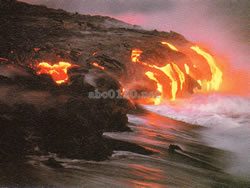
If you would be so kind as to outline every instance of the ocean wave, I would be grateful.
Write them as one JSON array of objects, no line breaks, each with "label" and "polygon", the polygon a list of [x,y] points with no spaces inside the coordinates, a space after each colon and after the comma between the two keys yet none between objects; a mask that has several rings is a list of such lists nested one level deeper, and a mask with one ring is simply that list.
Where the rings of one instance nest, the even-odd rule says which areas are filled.
[{"label": "ocean wave", "polygon": [[202,126],[211,127],[216,126],[216,128],[222,127],[225,128],[232,128],[239,127],[243,125],[250,125],[250,99],[242,97],[234,96],[225,96],[217,94],[211,95],[198,95],[191,98],[178,101],[175,104],[167,103],[157,106],[143,106],[148,110],[170,118],[182,121],[188,123]]},{"label": "ocean wave", "polygon": [[250,153],[250,99],[237,96],[225,96],[217,94],[212,95],[202,95],[191,97],[193,98],[178,101],[174,104],[169,103],[158,106],[145,106],[146,109],[152,112],[177,120],[196,125],[207,127],[207,129],[201,131],[202,139],[211,146],[232,152],[233,156],[229,160],[231,164],[228,167],[227,171],[235,175],[243,177],[250,177],[250,163],[249,159]]}]

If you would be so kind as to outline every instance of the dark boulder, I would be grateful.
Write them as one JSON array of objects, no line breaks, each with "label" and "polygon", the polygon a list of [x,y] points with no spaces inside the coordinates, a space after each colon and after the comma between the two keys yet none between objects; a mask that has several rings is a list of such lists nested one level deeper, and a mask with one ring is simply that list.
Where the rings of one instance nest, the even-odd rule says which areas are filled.
[{"label": "dark boulder", "polygon": [[42,162],[44,163],[44,164],[52,168],[63,168],[62,164],[54,159],[54,158],[51,157],[47,160]]},{"label": "dark boulder", "polygon": [[27,142],[25,138],[25,132],[22,127],[19,126],[17,122],[13,121],[8,118],[2,117],[0,117],[0,133],[1,131],[0,138],[0,161],[3,161],[20,160],[24,158],[26,146],[27,146]]},{"label": "dark boulder", "polygon": [[171,144],[170,143],[168,150],[170,153],[174,153],[176,151],[183,151],[181,147],[177,145]]}]

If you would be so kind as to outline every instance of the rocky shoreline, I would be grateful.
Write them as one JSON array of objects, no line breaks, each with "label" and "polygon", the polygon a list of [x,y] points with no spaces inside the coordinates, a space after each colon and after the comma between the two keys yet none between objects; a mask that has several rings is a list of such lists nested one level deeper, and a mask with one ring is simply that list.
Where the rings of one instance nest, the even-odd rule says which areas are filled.
[{"label": "rocky shoreline", "polygon": [[[0,161],[21,160],[28,155],[47,155],[51,152],[63,157],[91,160],[105,160],[112,154],[113,150],[132,150],[147,154],[152,153],[139,146],[133,146],[129,143],[119,143],[103,137],[103,133],[109,131],[131,131],[127,126],[128,121],[127,114],[136,110],[135,106],[125,98],[105,99],[90,99],[87,94],[96,90],[105,91],[122,89],[121,82],[136,80],[136,76],[132,77],[134,69],[130,62],[131,49],[135,47],[147,48],[153,53],[157,53],[156,48],[163,48],[158,45],[158,41],[165,39],[182,44],[188,44],[187,40],[182,36],[174,32],[169,33],[154,31],[146,31],[137,26],[130,25],[108,17],[81,15],[77,13],[68,13],[62,10],[49,9],[43,6],[36,6],[14,1],[0,1],[0,58],[0,140]],[[78,66],[69,70],[69,82],[61,85],[56,85],[49,75],[36,75],[35,65],[41,61],[56,63],[64,60]],[[105,68],[105,72],[93,66],[91,62],[96,62]],[[169,59],[176,58],[176,53],[168,50]]]}]

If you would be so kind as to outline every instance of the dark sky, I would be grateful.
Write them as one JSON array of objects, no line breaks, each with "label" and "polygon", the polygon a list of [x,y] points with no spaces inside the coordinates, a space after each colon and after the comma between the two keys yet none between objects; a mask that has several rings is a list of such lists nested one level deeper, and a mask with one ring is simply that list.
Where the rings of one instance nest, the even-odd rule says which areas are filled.
[{"label": "dark sky", "polygon": [[30,3],[47,5],[48,7],[55,8],[59,8],[73,12],[78,12],[84,14],[94,14],[111,16],[129,23],[140,25],[147,29],[155,29],[167,31],[172,30],[176,31],[182,34],[187,38],[193,41],[204,43],[220,53],[230,56],[231,59],[239,64],[245,64],[250,58],[249,52],[250,36],[250,0],[22,0]]}]

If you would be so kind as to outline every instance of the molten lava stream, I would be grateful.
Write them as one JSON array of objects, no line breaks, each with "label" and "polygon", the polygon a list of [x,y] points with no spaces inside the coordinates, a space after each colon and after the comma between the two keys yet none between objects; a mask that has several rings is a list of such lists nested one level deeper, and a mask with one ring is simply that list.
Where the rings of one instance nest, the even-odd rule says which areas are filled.
[{"label": "molten lava stream", "polygon": [[[132,50],[131,61],[134,63],[140,64],[146,67],[151,68],[151,71],[145,73],[149,79],[154,80],[157,84],[157,90],[161,93],[161,97],[155,99],[155,104],[160,104],[163,100],[163,96],[169,96],[169,94],[164,93],[163,86],[166,86],[167,89],[169,84],[170,86],[171,101],[175,101],[178,92],[183,91],[183,87],[186,81],[191,78],[192,82],[187,82],[188,92],[196,92],[201,91],[205,92],[210,91],[217,91],[219,90],[223,80],[223,74],[217,65],[214,57],[197,46],[192,46],[190,49],[199,55],[198,57],[194,57],[190,54],[190,50],[188,51],[180,51],[186,54],[188,58],[192,60],[192,62],[184,62],[182,67],[179,67],[176,63],[172,62],[168,63],[164,66],[161,67],[153,64],[149,64],[140,60],[141,55],[143,51],[139,49]],[[174,51],[179,52],[180,50],[176,48],[173,44],[166,42],[161,42],[161,44],[166,46]],[[155,76],[156,72],[159,75],[163,74],[167,76],[167,78],[158,80]],[[206,64],[201,60],[206,59]],[[199,57],[200,56],[203,58],[200,60]]]},{"label": "molten lava stream", "polygon": [[55,82],[60,85],[61,84],[66,83],[69,79],[68,73],[68,69],[72,67],[73,65],[67,62],[59,62],[58,64],[50,65],[50,64],[46,62],[42,62],[37,65],[38,70],[37,73],[38,75],[42,74],[46,74],[50,75]]},{"label": "molten lava stream", "polygon": [[211,80],[210,80],[203,82],[201,80],[197,81],[200,82],[202,85],[202,89],[208,91],[212,90],[217,91],[219,90],[223,80],[223,74],[221,70],[220,70],[216,64],[216,63],[215,59],[211,55],[200,48],[201,47],[196,46],[192,46],[191,49],[204,58],[205,58],[210,68],[210,69],[212,76]]},{"label": "molten lava stream", "polygon": [[106,70],[104,69],[106,68],[100,65],[96,62],[93,62],[92,64],[93,66],[102,70]]},{"label": "molten lava stream", "polygon": [[172,63],[173,66],[175,71],[177,72],[180,82],[180,90],[184,89],[183,88],[183,84],[185,83],[185,75],[181,70],[176,64]]},{"label": "molten lava stream", "polygon": [[144,74],[151,80],[155,81],[157,84],[157,90],[160,94],[161,95],[155,98],[154,99],[154,104],[157,105],[158,105],[162,102],[163,98],[163,87],[159,82],[157,78],[155,76],[153,72],[151,72],[149,71]]},{"label": "molten lava stream", "polygon": [[[137,49],[138,50],[133,50],[132,53],[131,58],[132,62],[139,63],[145,66],[162,71],[171,81],[170,86],[171,84],[171,100],[173,100],[173,102],[176,98],[176,94],[178,90],[178,83],[175,79],[174,72],[170,64],[165,65],[167,66],[161,67],[155,65],[151,65],[144,62],[141,62],[139,59],[142,53],[142,51]],[[161,85],[161,88],[163,88],[161,84],[159,82],[154,76],[155,75],[151,72],[147,72],[146,74],[149,78],[150,79],[156,81],[157,83],[158,91],[159,89],[159,84]],[[157,102],[158,105],[159,101],[158,99],[157,99],[155,100],[158,101],[154,103],[156,104]],[[163,89],[162,90],[161,92],[163,93]],[[161,102],[162,100],[162,99],[160,100]]]},{"label": "molten lava stream", "polygon": [[174,45],[167,42],[161,42],[161,44],[168,46],[171,50],[175,51],[179,51]]},{"label": "molten lava stream", "polygon": [[139,57],[140,59],[140,57],[143,52],[142,50],[138,49],[134,49],[133,51],[132,49],[131,57],[131,61],[135,63],[140,62]]},{"label": "molten lava stream", "polygon": [[157,69],[162,71],[171,81],[171,99],[173,102],[176,98],[176,94],[178,90],[178,84],[176,80],[175,79],[174,72],[170,64],[168,64],[163,67],[159,67],[154,65],[153,67]]}]

